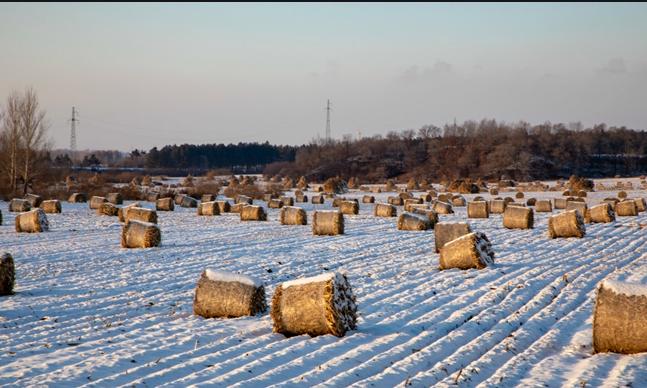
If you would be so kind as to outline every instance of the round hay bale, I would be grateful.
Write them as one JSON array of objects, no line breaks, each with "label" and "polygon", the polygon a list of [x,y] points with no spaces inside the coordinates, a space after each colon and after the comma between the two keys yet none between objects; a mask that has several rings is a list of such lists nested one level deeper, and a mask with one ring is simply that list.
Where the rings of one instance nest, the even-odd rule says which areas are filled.
[{"label": "round hay bale", "polygon": [[437,196],[437,200],[441,202],[450,203],[451,201],[452,195],[448,193],[442,193]]},{"label": "round hay bale", "polygon": [[235,203],[238,204],[247,204],[252,205],[253,203],[253,199],[247,196],[243,195],[237,195]]},{"label": "round hay bale", "polygon": [[462,269],[482,269],[494,263],[494,254],[491,244],[486,235],[480,232],[475,232],[464,235],[446,243],[440,250],[439,268],[442,270],[453,268]]},{"label": "round hay bale", "polygon": [[21,233],[37,233],[44,232],[49,230],[49,225],[47,217],[45,213],[42,209],[38,208],[33,210],[19,214],[15,219],[15,228],[16,232]]},{"label": "round hay bale", "polygon": [[9,212],[25,212],[31,210],[31,206],[30,202],[25,199],[21,199],[15,198],[10,201],[9,206]]},{"label": "round hay bale", "polygon": [[596,353],[609,352],[628,354],[647,352],[647,286],[643,284],[638,284],[612,280],[605,280],[598,286],[593,319],[593,348]]},{"label": "round hay bale", "polygon": [[515,194],[515,198],[518,199],[523,199],[524,197],[524,193],[522,192],[518,192]]},{"label": "round hay bale", "polygon": [[495,188],[491,188],[489,191],[490,196],[491,195],[495,195],[493,196],[499,195],[499,190]]},{"label": "round hay bale", "polygon": [[504,200],[500,199],[494,199],[489,202],[489,212],[493,214],[503,214],[507,205],[507,204]]},{"label": "round hay bale", "polygon": [[605,203],[609,203],[613,210],[615,211],[615,206],[619,201],[619,199],[610,197],[603,199],[604,204]]},{"label": "round hay bale", "polygon": [[283,196],[279,198],[283,204],[283,206],[294,206],[294,199],[293,197]]},{"label": "round hay bale", "polygon": [[475,196],[477,197],[474,197],[473,201],[485,201],[484,197],[479,196]]},{"label": "round hay bale", "polygon": [[374,209],[374,216],[379,217],[396,217],[397,215],[397,209],[394,205],[383,203],[376,203]]},{"label": "round hay bale", "polygon": [[588,217],[591,223],[607,223],[615,221],[615,213],[610,204],[608,203],[603,203],[591,207],[588,212]]},{"label": "round hay bale", "polygon": [[150,209],[144,208],[137,206],[131,206],[123,208],[123,222],[127,222],[133,220],[152,223],[157,224],[157,220],[158,220],[156,211]]},{"label": "round hay bale", "polygon": [[624,191],[620,191],[619,193],[618,191],[617,197],[621,199],[623,199],[627,198],[627,193]]},{"label": "round hay bale", "polygon": [[362,203],[374,203],[375,201],[375,197],[370,195],[364,195],[362,198]]},{"label": "round hay bale", "polygon": [[588,223],[588,208],[587,204],[583,202],[573,201],[567,201],[567,206],[565,210],[575,210],[579,212],[584,218],[585,223]]},{"label": "round hay bale", "polygon": [[176,196],[175,194],[174,201],[175,205],[180,206],[182,204],[183,198],[187,195],[183,194],[177,194]]},{"label": "round hay bale", "polygon": [[324,204],[325,200],[324,201],[324,196],[320,195],[315,195],[317,196],[312,196],[311,200],[312,204]]},{"label": "round hay bale", "polygon": [[550,238],[564,238],[575,237],[580,238],[584,237],[586,231],[583,217],[577,210],[569,210],[549,217],[548,222],[548,233]]},{"label": "round hay bale", "polygon": [[647,206],[646,202],[644,198],[635,198],[634,200],[636,204],[637,211],[640,213],[641,212],[645,212],[647,208]]},{"label": "round hay bale", "polygon": [[220,215],[220,208],[218,204],[214,201],[211,201],[207,202],[201,202],[197,209],[197,215],[200,216],[213,216]]},{"label": "round hay bale", "polygon": [[344,218],[342,213],[337,211],[315,211],[313,216],[312,227],[313,235],[337,235],[344,234]]},{"label": "round hay bale", "polygon": [[240,221],[267,221],[267,215],[264,208],[262,206],[248,205],[244,204],[240,212]]},{"label": "round hay bale", "polygon": [[330,334],[341,337],[348,331],[356,329],[356,318],[357,310],[356,301],[350,284],[346,276],[338,273],[327,273],[316,277],[304,278],[282,283],[277,286],[272,301],[271,316],[273,323],[273,331],[287,336],[291,336],[307,334],[311,336]]},{"label": "round hay bale", "polygon": [[489,218],[489,212],[488,203],[484,201],[472,201],[467,204],[467,214],[468,218]]},{"label": "round hay bale", "polygon": [[402,206],[404,203],[404,201],[402,197],[398,196],[394,197],[388,197],[387,200],[389,204],[396,206]]},{"label": "round hay bale", "polygon": [[121,239],[121,248],[147,248],[160,246],[161,241],[161,232],[159,228],[156,224],[134,220],[128,220],[122,228]]},{"label": "round hay bale", "polygon": [[562,192],[562,195],[565,196],[571,196],[572,194],[570,190],[566,190]]},{"label": "round hay bale", "polygon": [[635,201],[631,200],[623,200],[625,201],[618,202],[615,207],[615,211],[617,216],[638,216],[638,213]]},{"label": "round hay bale", "polygon": [[307,225],[307,215],[305,210],[301,208],[297,207],[289,206],[284,206],[280,212],[280,223],[283,225]]},{"label": "round hay bale", "polygon": [[303,194],[297,194],[295,197],[296,202],[301,203],[306,203],[308,202],[308,198],[307,195]]},{"label": "round hay bale", "polygon": [[24,198],[26,200],[30,203],[32,209],[33,208],[39,208],[43,200],[41,196],[33,194],[26,194]]},{"label": "round hay bale", "polygon": [[503,215],[503,227],[510,229],[532,229],[534,225],[534,214],[533,209],[524,207],[516,206],[507,206],[505,211]]},{"label": "round hay bale", "polygon": [[424,202],[431,202],[433,198],[432,197],[431,195],[427,193],[422,193],[419,198]]},{"label": "round hay bale", "polygon": [[399,216],[397,223],[397,230],[416,231],[422,231],[427,230],[431,228],[431,223],[428,217],[423,215],[405,212]]},{"label": "round hay bale", "polygon": [[552,212],[552,204],[550,200],[537,200],[535,203],[535,211],[538,212]]},{"label": "round hay bale", "polygon": [[113,204],[109,202],[104,202],[106,203],[103,203],[97,208],[96,213],[97,215],[114,216],[118,216],[119,208],[117,207]]},{"label": "round hay bale", "polygon": [[221,271],[206,269],[201,275],[196,287],[193,305],[194,314],[206,318],[229,318],[245,316],[253,316],[266,311],[267,307],[264,287],[260,281],[252,277]]},{"label": "round hay bale", "polygon": [[409,192],[402,192],[398,194],[398,197],[402,199],[403,201],[405,200],[415,198],[412,196],[414,195]]},{"label": "round hay bale", "polygon": [[339,204],[345,199],[341,197],[338,197],[333,199],[331,206],[337,208],[341,205]]},{"label": "round hay bale", "polygon": [[244,203],[237,203],[230,206],[230,213],[240,214],[244,206],[252,206]]},{"label": "round hay bale", "polygon": [[430,190],[428,194],[433,198],[437,197],[438,195],[438,193],[434,190]]},{"label": "round hay bale", "polygon": [[155,201],[157,211],[174,211],[174,203],[173,198],[168,197],[170,198],[161,198]]},{"label": "round hay bale", "polygon": [[[413,199],[405,199],[403,204],[404,206],[404,210],[410,212],[413,206],[421,205],[424,203],[421,199],[417,198]],[[426,207],[426,205],[423,205],[424,206]]]},{"label": "round hay bale", "polygon": [[351,201],[345,200],[340,203],[339,209],[342,214],[356,215],[359,214],[359,204],[355,201]]},{"label": "round hay bale", "polygon": [[514,199],[508,196],[509,197],[505,197],[503,200],[506,204],[506,206],[511,203],[514,203],[515,202]]},{"label": "round hay bale", "polygon": [[61,213],[62,209],[61,204],[59,200],[45,200],[40,204],[40,208],[42,208],[44,212],[50,214]]},{"label": "round hay bale", "polygon": [[412,212],[415,214],[419,214],[427,217],[430,223],[430,228],[435,228],[435,226],[438,222],[438,214],[433,211],[434,210],[418,208],[414,208]]},{"label": "round hay bale", "polygon": [[201,197],[201,202],[212,202],[216,200],[216,195],[212,194],[203,194]]},{"label": "round hay bale", "polygon": [[4,253],[0,254],[0,296],[12,295],[15,282],[15,267],[13,259],[10,253]]},{"label": "round hay bale", "polygon": [[72,193],[68,199],[69,204],[70,203],[83,203],[87,202],[87,195],[83,193]]},{"label": "round hay bale", "polygon": [[554,201],[554,208],[557,209],[566,209],[568,201],[566,199],[560,198],[555,198]]},{"label": "round hay bale", "polygon": [[284,205],[283,201],[279,199],[273,199],[268,202],[268,208],[274,209],[278,209],[283,207]]},{"label": "round hay bale", "polygon": [[452,207],[453,206],[448,203],[443,202],[439,200],[433,204],[432,209],[432,210],[438,214],[453,214],[454,212]]},{"label": "round hay bale", "polygon": [[528,200],[527,198],[526,205],[529,206],[535,206],[536,204],[536,200],[537,202],[536,198],[529,198]]},{"label": "round hay bale", "polygon": [[182,198],[180,206],[186,208],[197,208],[198,204],[198,201],[194,198],[190,196],[186,195],[182,197]]},{"label": "round hay bale", "polygon": [[567,200],[567,202],[586,202],[586,200],[584,198],[580,197],[569,197],[565,200]]},{"label": "round hay bale", "polygon": [[414,178],[410,178],[407,183],[407,189],[410,190],[418,190],[420,187],[418,183]]},{"label": "round hay bale", "polygon": [[219,209],[220,214],[231,212],[231,206],[228,201],[224,200],[226,201],[215,201]]},{"label": "round hay bale", "polygon": [[119,193],[109,193],[106,197],[107,201],[115,205],[122,205],[123,203],[123,198],[121,194]]},{"label": "round hay bale", "polygon": [[146,201],[155,203],[160,197],[160,194],[158,193],[149,193],[146,197]]},{"label": "round hay bale", "polygon": [[440,222],[435,225],[434,231],[435,243],[435,247],[436,253],[439,253],[441,248],[447,243],[460,237],[467,234],[471,233],[472,231],[468,223],[454,223]]},{"label": "round hay bale", "polygon": [[108,200],[104,197],[96,196],[92,196],[89,203],[89,208],[93,210],[95,210],[99,208],[102,204],[108,202]]},{"label": "round hay bale", "polygon": [[430,210],[428,205],[424,204],[405,204],[404,209],[404,211],[410,212],[414,212],[415,209],[428,210]]},{"label": "round hay bale", "polygon": [[579,190],[577,193],[577,196],[581,198],[583,198],[587,197],[587,191],[583,190]]},{"label": "round hay bale", "polygon": [[277,195],[269,193],[271,194],[265,194],[263,195],[263,199],[264,201],[269,203],[271,200],[276,198],[276,196]]}]

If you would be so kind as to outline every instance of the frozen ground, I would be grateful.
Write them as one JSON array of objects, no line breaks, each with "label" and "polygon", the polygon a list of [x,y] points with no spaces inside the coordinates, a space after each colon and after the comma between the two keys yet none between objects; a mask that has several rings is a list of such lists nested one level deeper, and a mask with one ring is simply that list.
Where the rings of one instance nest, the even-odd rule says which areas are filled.
[{"label": "frozen ground", "polygon": [[[592,355],[591,318],[596,284],[604,278],[623,279],[647,284],[647,215],[619,219],[613,224],[588,225],[586,238],[551,240],[546,237],[547,214],[536,214],[534,230],[504,230],[499,214],[487,220],[468,220],[474,229],[487,233],[496,253],[496,265],[483,270],[438,270],[438,254],[434,254],[433,232],[397,232],[394,219],[373,218],[371,205],[361,205],[360,216],[346,216],[346,235],[334,237],[312,237],[311,227],[279,226],[277,210],[269,210],[269,222],[241,222],[235,214],[212,217],[197,217],[194,209],[177,208],[173,213],[159,212],[164,246],[147,250],[125,250],[119,246],[120,226],[115,218],[97,216],[84,204],[63,204],[63,215],[49,215],[51,232],[39,234],[16,234],[6,201],[0,203],[5,221],[0,228],[0,249],[12,252],[17,264],[17,295],[0,298],[0,385],[17,386],[164,386],[210,385],[215,386],[392,386],[397,385],[526,386],[645,386],[647,382],[647,354],[626,356],[613,354]],[[193,290],[202,270],[206,267],[254,276],[264,281],[269,301],[278,282],[335,270],[347,273],[359,303],[358,329],[341,338],[331,336],[286,338],[272,332],[270,315],[224,320],[199,318],[192,315]],[[466,208],[458,208],[456,213],[441,220],[466,220]],[[587,198],[590,204],[616,192],[599,192]],[[555,197],[558,193],[526,193],[526,197]],[[630,196],[647,196],[643,191],[630,191]],[[314,205],[306,205],[310,217]],[[317,208],[330,209],[330,202]]]}]

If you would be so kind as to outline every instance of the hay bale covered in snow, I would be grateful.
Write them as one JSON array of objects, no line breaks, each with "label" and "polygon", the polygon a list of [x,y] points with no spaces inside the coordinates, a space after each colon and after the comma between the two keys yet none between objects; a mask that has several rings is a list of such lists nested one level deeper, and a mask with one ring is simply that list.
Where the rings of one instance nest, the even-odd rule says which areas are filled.
[{"label": "hay bale covered in snow", "polygon": [[96,211],[97,215],[114,216],[118,216],[119,212],[119,208],[113,204],[109,202],[104,202],[106,203],[103,203],[98,207]]},{"label": "hay bale covered in snow", "polygon": [[186,208],[197,208],[198,204],[198,201],[194,198],[190,196],[186,195],[182,197],[182,198],[180,206]]},{"label": "hay bale covered in snow", "polygon": [[397,223],[397,230],[420,231],[427,230],[432,228],[431,222],[428,217],[418,214],[407,212],[403,212],[399,217]]},{"label": "hay bale covered in snow", "polygon": [[615,211],[617,216],[638,216],[638,212],[635,201],[631,200],[624,200],[617,203],[615,207]]},{"label": "hay bale covered in snow", "polygon": [[397,209],[394,205],[383,203],[376,203],[374,209],[374,216],[379,217],[396,217],[397,215]]},{"label": "hay bale covered in snow", "polygon": [[45,200],[40,204],[40,208],[46,213],[53,214],[57,213],[61,213],[62,209],[61,202],[58,200]]},{"label": "hay bale covered in snow", "polygon": [[584,237],[586,231],[583,217],[577,210],[569,210],[549,217],[548,222],[548,233],[550,238],[564,238],[575,237],[580,238]]},{"label": "hay bale covered in snow", "polygon": [[253,316],[266,311],[267,307],[264,287],[260,281],[252,277],[221,271],[206,269],[201,275],[196,287],[193,305],[194,314],[206,318],[229,318],[245,316]]},{"label": "hay bale covered in snow", "polygon": [[422,215],[428,218],[428,219],[430,223],[430,228],[435,228],[435,226],[438,222],[438,214],[433,211],[434,210],[418,208],[414,208],[412,212],[412,213]]},{"label": "hay bale covered in snow", "polygon": [[212,194],[203,194],[201,197],[201,202],[211,202],[215,201],[216,197],[216,195]]},{"label": "hay bale covered in snow", "polygon": [[475,232],[464,235],[446,243],[440,250],[440,254],[439,267],[441,270],[453,268],[462,269],[482,269],[494,263],[494,253],[490,242],[484,233],[479,232]]},{"label": "hay bale covered in snow", "polygon": [[240,221],[267,221],[267,215],[264,208],[261,206],[242,204],[243,206],[240,212]]},{"label": "hay bale covered in snow", "polygon": [[11,254],[5,252],[0,254],[0,296],[10,295],[13,294],[13,290],[15,283],[15,267],[13,259]]},{"label": "hay bale covered in snow", "polygon": [[338,273],[327,273],[322,275],[285,282],[277,286],[272,300],[271,315],[273,322],[273,331],[287,336],[291,336],[307,334],[311,336],[330,334],[341,337],[348,331],[356,328],[357,305],[351,287],[346,276]]},{"label": "hay bale covered in snow", "polygon": [[156,224],[134,220],[128,220],[122,228],[121,239],[121,246],[124,248],[147,248],[159,246],[161,242],[161,232],[159,228]]},{"label": "hay bale covered in snow", "polygon": [[123,198],[121,194],[119,193],[109,193],[106,198],[108,201],[109,202],[115,205],[119,205],[123,204]]},{"label": "hay bale covered in snow", "polygon": [[312,204],[324,204],[325,201],[324,196],[320,195],[314,195],[316,196],[312,196],[311,200]]},{"label": "hay bale covered in snow", "polygon": [[392,196],[387,198],[387,200],[389,204],[396,206],[402,206],[404,203],[404,199],[399,196]]},{"label": "hay bale covered in snow", "polygon": [[280,212],[280,223],[283,225],[307,225],[307,215],[304,209],[298,207],[288,206],[284,206]]},{"label": "hay bale covered in snow", "polygon": [[274,209],[278,209],[283,207],[284,205],[283,201],[279,199],[271,199],[268,203],[268,208]]},{"label": "hay bale covered in snow", "polygon": [[83,203],[87,202],[87,195],[84,193],[74,193],[69,196],[68,201],[70,203]]},{"label": "hay bale covered in snow", "polygon": [[161,198],[157,200],[156,201],[156,210],[159,211],[174,211],[174,207],[175,205],[173,199],[173,198],[168,197],[170,198]]},{"label": "hay bale covered in snow", "polygon": [[504,200],[500,199],[494,199],[489,202],[489,212],[493,214],[503,214],[507,205],[507,204]]},{"label": "hay bale covered in snow", "polygon": [[359,214],[359,205],[356,201],[348,200],[344,200],[346,201],[341,201],[339,208],[340,212],[343,214],[355,215]]},{"label": "hay bale covered in snow", "polygon": [[362,203],[375,203],[375,197],[370,195],[364,195],[362,198]]},{"label": "hay bale covered in snow", "polygon": [[204,202],[200,203],[197,209],[197,215],[200,216],[213,216],[220,215],[220,208],[216,202],[214,201],[210,201],[208,202]]},{"label": "hay bale covered in snow", "polygon": [[596,353],[609,352],[628,354],[647,352],[647,285],[614,280],[604,280],[598,285],[593,318],[593,348]]},{"label": "hay bale covered in snow", "polygon": [[519,206],[507,206],[503,216],[503,227],[510,229],[532,229],[534,225],[534,214],[533,209]]},{"label": "hay bale covered in snow", "polygon": [[344,218],[342,213],[337,211],[315,211],[313,215],[312,228],[314,235],[337,235],[344,234]]},{"label": "hay bale covered in snow", "polygon": [[432,208],[432,210],[438,214],[453,214],[454,212],[452,207],[453,206],[448,203],[439,200],[435,202],[434,201]]},{"label": "hay bale covered in snow", "polygon": [[49,230],[49,225],[47,217],[45,213],[42,209],[38,208],[33,210],[19,214],[15,219],[15,228],[16,232],[21,233],[37,233],[44,232]]},{"label": "hay bale covered in snow", "polygon": [[93,210],[99,209],[100,206],[104,203],[108,202],[108,200],[104,197],[96,196],[92,196],[89,203],[89,208]]},{"label": "hay bale covered in snow", "polygon": [[15,198],[10,201],[8,208],[9,207],[9,212],[25,212],[31,210],[31,206],[30,202],[25,199],[21,199]]},{"label": "hay bale covered in snow", "polygon": [[38,208],[42,202],[43,200],[41,196],[33,194],[26,194],[24,197],[25,201],[26,199],[30,204],[32,209],[33,208]]},{"label": "hay bale covered in snow", "polygon": [[567,203],[568,203],[567,199],[561,198],[555,198],[554,201],[554,209],[566,209]]},{"label": "hay bale covered in snow", "polygon": [[471,233],[472,231],[468,223],[455,223],[441,222],[436,224],[434,229],[435,231],[434,235],[435,237],[435,249],[438,254],[441,248],[448,242],[453,240],[464,235]]},{"label": "hay bale covered in snow", "polygon": [[150,209],[144,208],[137,206],[130,206],[122,208],[123,222],[127,222],[133,220],[152,223],[156,224],[158,220],[156,211]]},{"label": "hay bale covered in snow", "polygon": [[462,207],[466,206],[466,198],[460,195],[456,195],[451,198],[451,204],[454,206],[458,207]]},{"label": "hay bale covered in snow", "polygon": [[488,203],[485,201],[473,201],[468,203],[467,208],[467,214],[468,218],[489,218],[489,212]]},{"label": "hay bale covered in snow", "polygon": [[607,223],[615,221],[615,213],[612,208],[610,204],[606,203],[602,203],[591,207],[588,212],[588,217],[591,223]]},{"label": "hay bale covered in snow", "polygon": [[228,201],[224,200],[226,201],[215,201],[219,209],[220,214],[231,212],[231,206]]},{"label": "hay bale covered in snow", "polygon": [[552,204],[550,200],[537,200],[535,204],[535,211],[538,212],[552,212]]}]

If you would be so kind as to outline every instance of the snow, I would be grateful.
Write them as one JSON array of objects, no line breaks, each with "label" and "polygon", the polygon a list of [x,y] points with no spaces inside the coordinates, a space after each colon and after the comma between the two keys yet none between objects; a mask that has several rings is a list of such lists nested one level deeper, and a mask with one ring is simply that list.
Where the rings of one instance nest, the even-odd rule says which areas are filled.
[{"label": "snow", "polygon": [[326,273],[312,277],[302,278],[282,283],[282,288],[285,289],[292,286],[304,285],[305,284],[323,282],[327,281],[335,277],[335,273],[329,272],[331,273]]},{"label": "snow", "polygon": [[617,294],[623,294],[629,296],[647,296],[647,285],[610,280],[607,279],[602,282],[601,287],[609,290]]},{"label": "snow", "polygon": [[[374,218],[372,204],[360,204],[360,215],[345,217],[345,235],[314,238],[310,226],[281,226],[278,221],[280,209],[268,209],[267,223],[243,223],[237,214],[198,218],[194,210],[177,207],[175,211],[157,213],[164,243],[160,248],[130,250],[119,247],[121,226],[115,217],[99,217],[85,204],[62,203],[63,214],[49,214],[49,233],[17,234],[6,202],[0,202],[5,221],[0,226],[0,247],[13,255],[16,267],[16,295],[0,298],[0,386],[385,386],[583,386],[642,386],[647,379],[647,355],[593,354],[591,341],[592,317],[597,287],[603,279],[647,285],[647,212],[635,217],[620,217],[610,224],[589,224],[584,239],[550,239],[546,236],[548,213],[536,213],[534,230],[510,230],[503,228],[501,214],[485,219],[469,219],[473,231],[486,233],[496,255],[496,265],[480,270],[438,270],[439,255],[434,252],[433,230],[417,233],[398,232],[395,218]],[[346,274],[358,303],[358,327],[341,338],[332,336],[288,338],[273,332],[270,314],[232,319],[203,319],[191,313],[196,281],[205,268],[255,277],[265,285],[268,304],[278,284],[333,272]],[[442,222],[466,221],[466,207],[454,207],[455,214],[438,216]],[[590,193],[586,200],[589,206],[615,194],[615,190]],[[330,200],[325,205],[301,204],[311,218],[314,210],[331,210]],[[561,198],[561,192],[526,193],[526,198]],[[379,203],[394,193],[371,193]],[[629,190],[631,197],[646,197],[647,191]],[[344,196],[361,199],[365,192],[353,191]],[[480,194],[488,201],[492,196],[483,193],[464,196],[469,200]],[[154,204],[142,202],[143,207],[154,208]]]},{"label": "snow", "polygon": [[210,269],[206,269],[205,273],[208,279],[212,281],[227,282],[236,282],[244,284],[255,287],[259,287],[263,284],[257,279],[247,276],[224,271],[219,271]]}]

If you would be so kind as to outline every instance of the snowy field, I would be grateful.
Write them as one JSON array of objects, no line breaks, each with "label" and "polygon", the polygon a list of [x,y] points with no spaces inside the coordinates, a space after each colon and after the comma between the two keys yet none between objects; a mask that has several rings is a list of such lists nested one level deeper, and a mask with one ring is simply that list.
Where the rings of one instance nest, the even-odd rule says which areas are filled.
[{"label": "snowy field", "polygon": [[[198,218],[194,209],[176,208],[175,212],[158,212],[163,246],[145,250],[120,248],[120,225],[115,217],[98,216],[84,204],[63,203],[63,214],[49,215],[51,232],[36,234],[15,234],[13,213],[7,213],[7,202],[0,202],[4,222],[0,229],[0,250],[13,253],[17,269],[16,295],[0,298],[0,386],[247,386],[433,386],[543,386],[556,387],[609,386],[647,386],[647,355],[592,354],[591,326],[596,284],[606,278],[627,280],[647,284],[647,213],[634,217],[621,217],[613,224],[588,224],[585,239],[547,239],[547,214],[536,213],[534,230],[504,230],[500,214],[484,220],[468,220],[474,231],[483,231],[493,243],[496,264],[483,270],[438,270],[439,255],[435,253],[433,231],[405,232],[396,230],[396,219],[374,218],[372,205],[361,204],[359,216],[346,216],[346,235],[332,237],[312,236],[311,226],[280,226],[277,210],[269,209],[267,222],[240,222],[237,214]],[[358,328],[342,338],[332,336],[287,338],[273,332],[269,313],[257,317],[206,320],[192,315],[193,291],[200,274],[206,267],[254,276],[263,281],[269,301],[279,282],[336,270],[347,274],[358,300]],[[441,217],[442,221],[466,221],[466,208],[455,208],[456,214]],[[616,191],[590,193],[587,202],[593,205]],[[526,197],[555,198],[560,193],[525,193]],[[298,203],[308,210],[309,222],[315,205]],[[628,191],[630,196],[647,196],[645,191]],[[365,193],[353,192],[348,197],[360,197]],[[331,209],[329,202],[316,208]],[[383,201],[389,194],[376,194]]]}]

